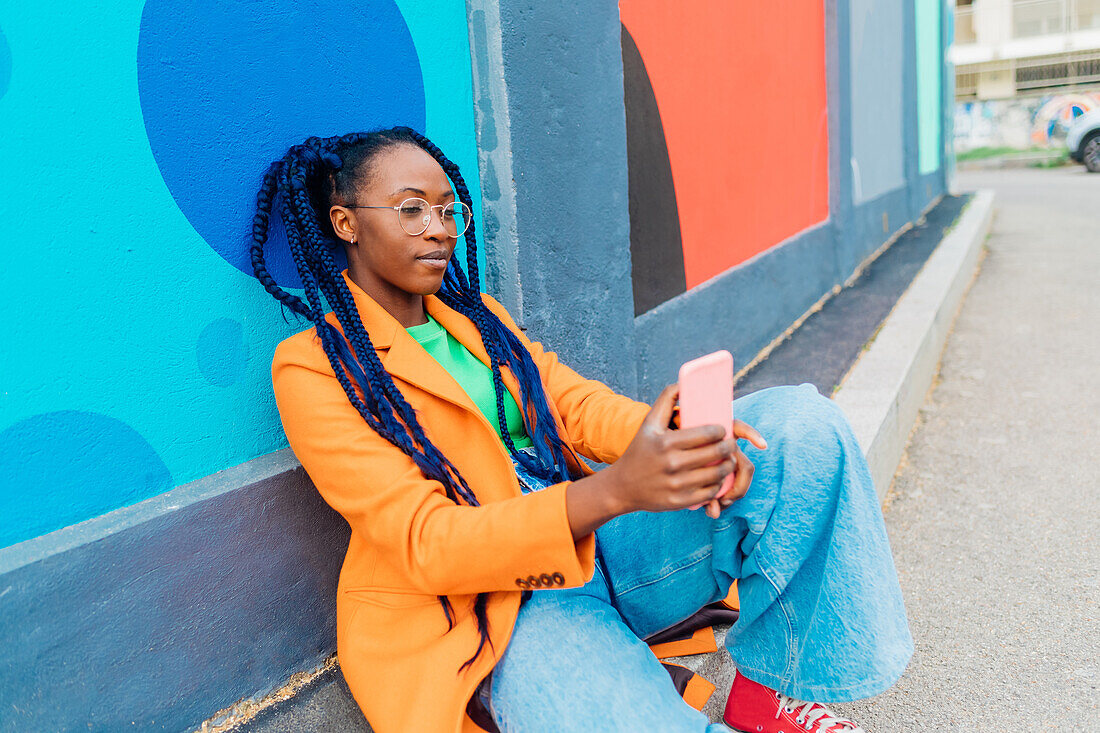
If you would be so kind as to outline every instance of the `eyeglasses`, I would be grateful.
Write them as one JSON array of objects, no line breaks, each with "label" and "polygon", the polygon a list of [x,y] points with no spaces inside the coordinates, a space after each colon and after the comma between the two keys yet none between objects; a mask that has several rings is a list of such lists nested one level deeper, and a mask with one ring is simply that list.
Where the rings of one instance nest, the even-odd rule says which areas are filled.
[{"label": "eyeglasses", "polygon": [[350,205],[345,208],[380,209],[392,209],[397,213],[399,224],[406,233],[412,236],[418,236],[424,233],[430,225],[433,211],[439,208],[441,222],[447,235],[453,238],[459,237],[468,229],[471,218],[471,210],[464,202],[457,201],[442,205],[431,206],[425,199],[415,197],[406,199],[396,206],[368,206]]}]

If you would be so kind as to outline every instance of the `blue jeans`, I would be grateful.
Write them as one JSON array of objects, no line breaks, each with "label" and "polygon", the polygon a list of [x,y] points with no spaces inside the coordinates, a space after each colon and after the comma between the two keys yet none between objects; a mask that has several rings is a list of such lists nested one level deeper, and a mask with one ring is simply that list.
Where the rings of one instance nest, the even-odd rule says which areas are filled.
[{"label": "blue jeans", "polygon": [[[616,518],[598,530],[596,572],[583,588],[536,590],[520,611],[512,637],[491,678],[489,707],[501,731],[726,731],[681,700],[665,670],[641,639],[685,619],[706,604],[724,598],[735,578],[738,582],[741,615],[724,642],[740,674],[796,698],[821,702],[845,702],[878,694],[897,681],[913,652],[912,642],[878,500],[861,451],[840,409],[809,385],[762,390],[734,401],[734,415],[757,428],[770,445],[764,452],[741,442],[756,470],[749,493],[711,520],[702,509],[659,513],[636,512]],[[534,491],[545,485],[518,467],[521,482]]]}]

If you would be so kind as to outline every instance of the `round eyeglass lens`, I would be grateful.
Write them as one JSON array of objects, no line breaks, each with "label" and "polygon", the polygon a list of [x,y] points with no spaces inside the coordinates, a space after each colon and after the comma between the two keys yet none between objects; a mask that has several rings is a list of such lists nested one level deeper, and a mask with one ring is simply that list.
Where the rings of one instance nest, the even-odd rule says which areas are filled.
[{"label": "round eyeglass lens", "polygon": [[419,198],[411,198],[402,202],[398,208],[399,223],[404,231],[410,235],[417,236],[424,233],[430,226],[433,209],[440,209],[440,218],[446,233],[451,237],[461,236],[468,228],[470,221],[470,209],[463,203],[458,201],[444,205],[430,206],[427,201]]},{"label": "round eyeglass lens", "polygon": [[403,230],[410,235],[416,236],[424,232],[430,224],[431,210],[427,201],[417,198],[405,199],[399,206],[398,211],[399,222]]},{"label": "round eyeglass lens", "polygon": [[443,207],[442,214],[443,223],[446,231],[452,237],[456,237],[460,236],[468,229],[471,217],[470,209],[462,202],[457,201]]}]

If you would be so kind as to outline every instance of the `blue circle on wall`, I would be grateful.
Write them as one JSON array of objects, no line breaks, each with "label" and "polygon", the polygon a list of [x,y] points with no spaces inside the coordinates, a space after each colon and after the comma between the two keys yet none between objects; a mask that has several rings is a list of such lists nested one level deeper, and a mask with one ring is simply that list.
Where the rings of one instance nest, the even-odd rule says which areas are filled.
[{"label": "blue circle on wall", "polygon": [[229,318],[219,318],[208,324],[200,334],[196,347],[196,356],[199,369],[208,382],[219,387],[228,387],[240,381],[244,376],[248,361],[248,348],[244,338],[243,325],[237,321]]},{"label": "blue circle on wall", "polygon": [[[252,275],[249,251],[256,194],[267,166],[309,136],[328,136],[402,124],[425,130],[424,86],[419,60],[406,22],[393,0],[242,0],[230,3],[209,3],[196,0],[147,0],[142,13],[137,58],[140,103],[152,152],[166,185],[190,224],[221,257],[241,271]],[[281,286],[301,287],[278,216],[273,216],[265,253],[270,273]]]},{"label": "blue circle on wall", "polygon": [[172,478],[162,459],[139,433],[126,423],[98,413],[68,410],[39,414],[20,421],[0,432],[0,473],[10,490],[0,491],[0,548],[103,514],[172,489]]},{"label": "blue circle on wall", "polygon": [[0,98],[3,98],[8,89],[10,81],[12,63],[10,48],[2,29],[0,29]]}]

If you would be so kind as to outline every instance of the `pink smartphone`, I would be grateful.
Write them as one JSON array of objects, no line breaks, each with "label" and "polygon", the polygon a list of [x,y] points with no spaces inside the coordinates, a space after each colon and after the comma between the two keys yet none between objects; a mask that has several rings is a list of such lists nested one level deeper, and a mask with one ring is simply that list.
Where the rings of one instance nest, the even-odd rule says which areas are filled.
[{"label": "pink smartphone", "polygon": [[[716,424],[725,428],[727,438],[732,434],[733,358],[729,351],[721,350],[690,361],[682,365],[679,371],[679,420],[681,429]],[[716,498],[722,496],[729,491],[733,484],[734,477],[731,473],[725,480]],[[690,508],[697,509],[705,504],[698,504]]]}]

